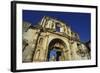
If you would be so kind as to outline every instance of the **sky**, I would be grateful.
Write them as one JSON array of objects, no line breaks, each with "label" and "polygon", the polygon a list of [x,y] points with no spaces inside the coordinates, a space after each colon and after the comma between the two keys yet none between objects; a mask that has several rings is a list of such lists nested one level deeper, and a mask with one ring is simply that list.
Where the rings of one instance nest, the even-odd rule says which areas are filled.
[{"label": "sky", "polygon": [[71,28],[71,30],[79,34],[80,38],[80,39],[82,42],[86,42],[91,39],[91,14],[89,13],[83,13],[69,12],[60,12],[46,11],[39,11],[27,10],[23,10],[23,15],[22,19],[23,21],[31,23],[33,26],[37,24],[37,23],[41,21],[41,19],[45,16],[49,16],[53,18],[56,18],[64,22],[65,23],[67,23]]}]

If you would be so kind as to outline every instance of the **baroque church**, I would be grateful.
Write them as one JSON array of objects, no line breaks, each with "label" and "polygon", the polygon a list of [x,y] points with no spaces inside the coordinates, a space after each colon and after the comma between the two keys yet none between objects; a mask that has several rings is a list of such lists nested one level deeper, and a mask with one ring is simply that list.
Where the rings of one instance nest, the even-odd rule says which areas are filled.
[{"label": "baroque church", "polygon": [[64,61],[81,60],[86,60],[91,59],[91,53],[90,48],[87,47],[86,44],[80,41],[80,37],[79,37],[78,33],[75,32],[71,30],[70,26],[62,21],[57,19],[46,16],[44,16],[41,20],[37,25],[38,26],[33,26],[33,25],[27,22],[23,22],[23,26],[22,39],[22,59],[23,63],[32,62],[40,62],[57,61]]}]

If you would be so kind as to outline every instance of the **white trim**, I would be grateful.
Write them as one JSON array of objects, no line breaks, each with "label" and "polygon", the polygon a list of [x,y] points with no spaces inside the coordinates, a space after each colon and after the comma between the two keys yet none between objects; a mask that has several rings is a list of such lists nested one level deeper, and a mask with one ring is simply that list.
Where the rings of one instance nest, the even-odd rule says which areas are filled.
[{"label": "white trim", "polygon": [[[81,8],[77,7],[79,8],[75,7],[67,7],[67,6],[65,7],[61,6],[63,7],[57,6],[51,6],[39,5],[35,5],[21,4],[17,4],[17,13],[16,17],[17,21],[16,20],[17,29],[16,34],[17,32],[17,49],[16,47],[17,51],[16,49],[17,55],[16,59],[17,65],[17,70],[24,69],[31,69],[44,68],[59,67],[65,67],[78,66],[93,65],[95,65],[96,62],[95,61],[96,57],[95,59],[96,51],[95,45],[96,47],[95,42],[96,44],[95,40],[95,36],[96,34],[95,32],[96,26],[95,22],[96,24],[95,18],[96,20],[95,16],[96,18],[95,14],[96,15],[95,9],[87,8],[83,8],[79,7]],[[91,48],[92,46],[91,53],[92,53],[91,56],[91,60],[74,61],[70,61],[56,62],[45,62],[33,63],[35,62],[31,63],[22,63],[22,12],[23,8],[25,10],[35,10],[48,11],[52,11],[67,12],[78,12],[87,13],[91,13],[91,33],[92,31],[91,36]]]}]

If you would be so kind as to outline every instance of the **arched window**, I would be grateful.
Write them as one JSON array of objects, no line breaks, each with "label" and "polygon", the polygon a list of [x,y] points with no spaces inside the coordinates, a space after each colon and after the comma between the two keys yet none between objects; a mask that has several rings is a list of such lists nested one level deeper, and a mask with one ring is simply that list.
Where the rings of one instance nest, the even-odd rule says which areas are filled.
[{"label": "arched window", "polygon": [[62,51],[59,51],[57,47],[53,47],[51,51],[50,49],[49,60],[50,61],[59,61],[60,60],[61,52]]},{"label": "arched window", "polygon": [[58,39],[53,39],[50,43],[48,47],[48,52],[47,61],[60,61],[65,60],[65,59],[64,52],[65,54],[64,49],[67,48],[66,45],[62,40]]},{"label": "arched window", "polygon": [[56,32],[60,32],[60,23],[56,23]]}]

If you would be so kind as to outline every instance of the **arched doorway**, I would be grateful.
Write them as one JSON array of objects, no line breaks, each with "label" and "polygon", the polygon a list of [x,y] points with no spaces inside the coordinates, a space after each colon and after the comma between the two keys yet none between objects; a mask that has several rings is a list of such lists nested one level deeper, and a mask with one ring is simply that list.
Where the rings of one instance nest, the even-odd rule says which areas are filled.
[{"label": "arched doorway", "polygon": [[50,43],[48,47],[48,52],[47,61],[61,61],[65,60],[64,50],[67,48],[65,43],[60,39],[56,38],[58,39],[53,39]]}]

